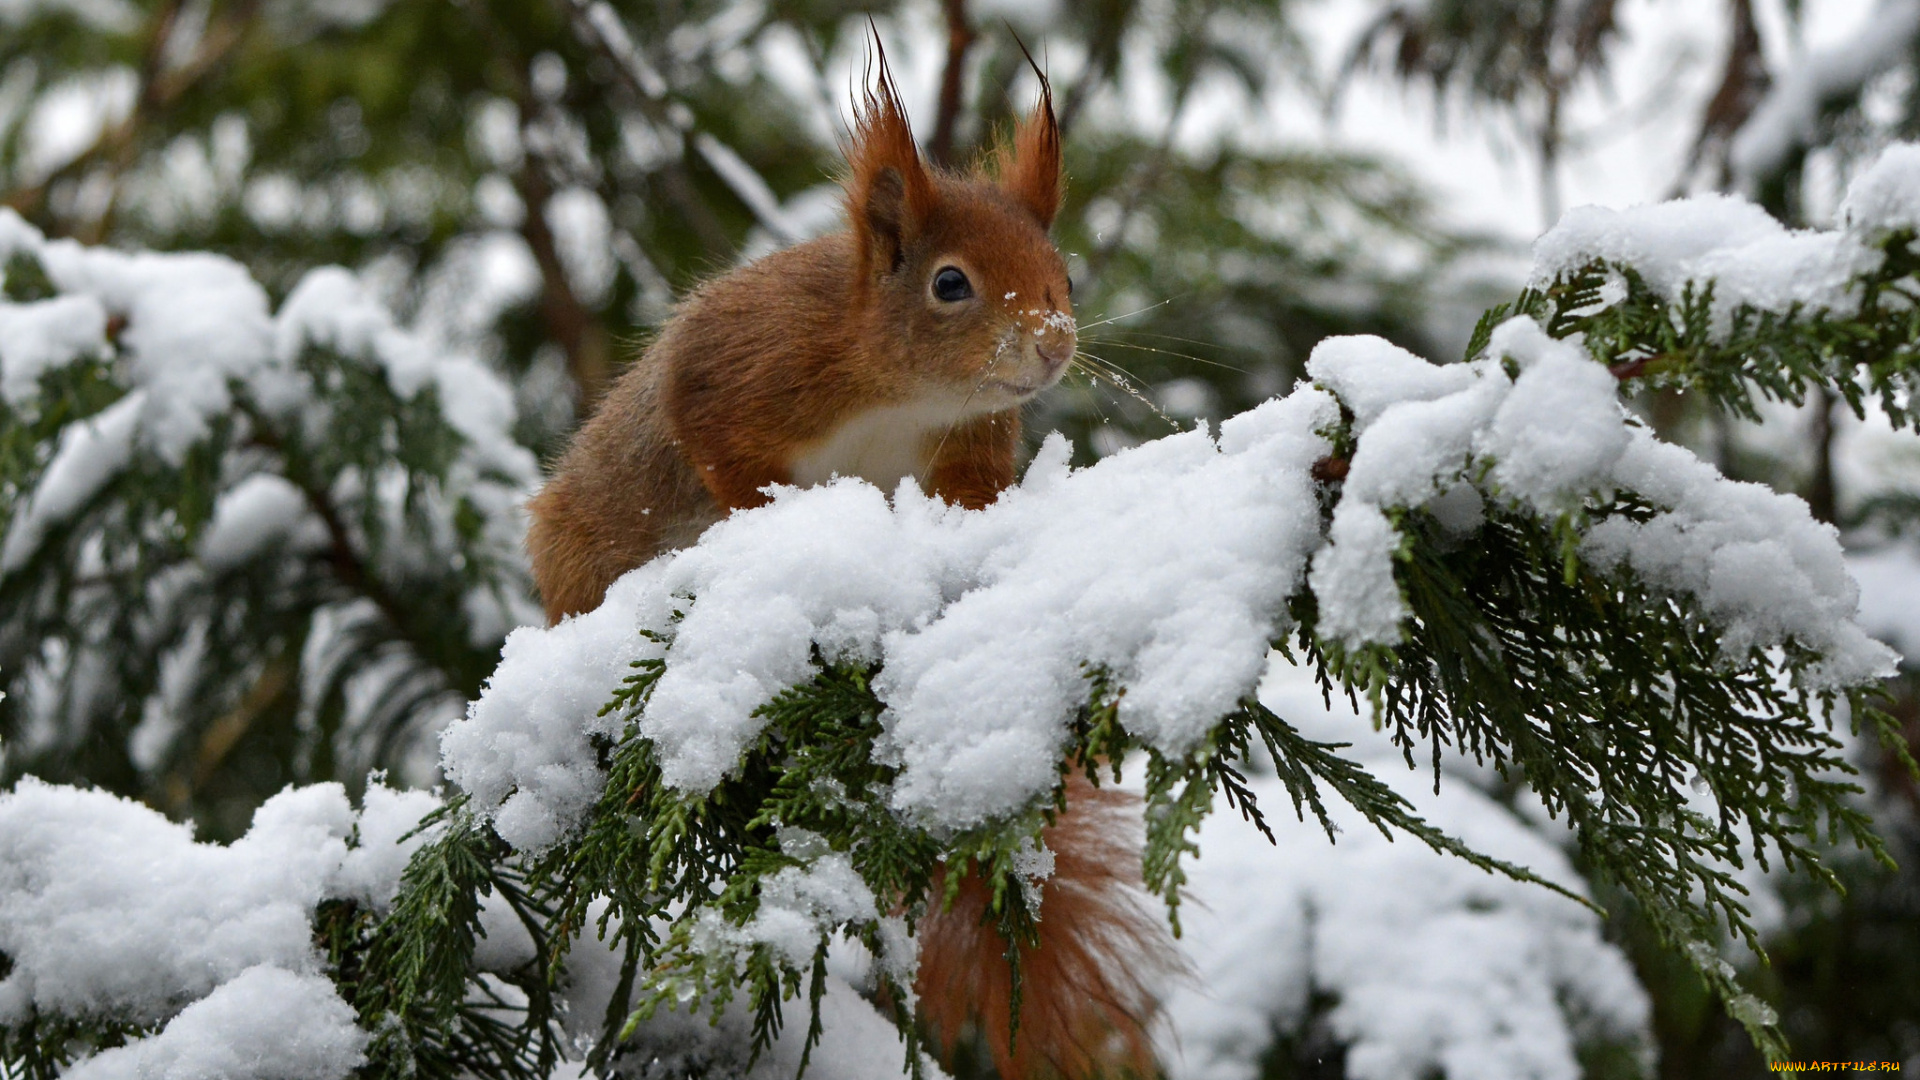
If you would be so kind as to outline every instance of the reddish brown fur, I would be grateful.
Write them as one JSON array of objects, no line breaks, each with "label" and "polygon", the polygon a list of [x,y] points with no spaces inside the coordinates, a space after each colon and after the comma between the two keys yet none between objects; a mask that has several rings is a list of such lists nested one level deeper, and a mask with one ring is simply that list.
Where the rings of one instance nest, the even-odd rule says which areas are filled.
[{"label": "reddish brown fur", "polygon": [[1045,843],[1055,856],[1054,873],[1042,883],[1038,945],[1021,949],[1023,990],[1017,1039],[1012,1031],[1011,976],[1004,942],[988,921],[989,890],[975,874],[964,878],[952,907],[931,912],[920,923],[921,967],[917,988],[923,1013],[948,1056],[968,1032],[981,1034],[1002,1077],[1153,1076],[1153,1054],[1147,1031],[1155,1006],[1154,986],[1177,974],[1161,923],[1141,903],[1138,799],[1110,788],[1095,788],[1077,775],[1067,784],[1068,810],[1045,834]]},{"label": "reddish brown fur", "polygon": [[[848,152],[848,229],[772,255],[704,284],[683,302],[652,346],[622,374],[530,504],[529,551],[550,622],[596,607],[615,578],[666,550],[688,544],[728,511],[765,503],[767,485],[822,479],[827,468],[886,484],[898,477],[870,474],[869,443],[902,448],[924,488],[966,508],[985,506],[1013,482],[1020,406],[1058,378],[1074,348],[1065,266],[1045,234],[1060,203],[1060,150],[1049,94],[996,157],[996,176],[937,172],[923,163],[882,57],[877,85],[866,95]],[[980,923],[985,897],[977,880],[962,882],[959,904],[924,921],[920,992],[926,1016],[945,1046],[974,1026],[986,1035],[1008,1080],[1057,1072],[1073,1078],[1151,1065],[1144,1025],[1153,1007],[1150,978],[1167,969],[1165,932],[1135,908],[1128,869],[1139,865],[1114,795],[1075,786],[1067,813],[1048,835],[1059,869],[1043,890],[1041,944],[1024,958],[1025,994],[1017,1053],[1007,1052],[1010,992],[1003,942]],[[961,302],[942,301],[929,289],[948,266],[965,272],[974,295]],[[876,437],[861,423],[909,415]]]}]

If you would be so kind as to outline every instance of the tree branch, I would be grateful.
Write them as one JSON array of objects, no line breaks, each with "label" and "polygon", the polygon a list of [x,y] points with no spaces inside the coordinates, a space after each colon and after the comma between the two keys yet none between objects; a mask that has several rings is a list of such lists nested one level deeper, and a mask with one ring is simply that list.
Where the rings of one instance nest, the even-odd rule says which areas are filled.
[{"label": "tree branch", "polygon": [[966,0],[943,0],[948,32],[948,53],[942,79],[934,127],[926,148],[928,156],[933,163],[940,166],[952,166],[957,128],[962,108],[967,54],[978,37],[968,22]]},{"label": "tree branch", "polygon": [[[603,57],[646,120],[662,131],[683,132],[668,113],[666,97],[667,85],[658,73],[643,64],[629,42],[614,40],[604,20],[618,18],[612,9],[582,0],[553,0],[580,39]],[[699,194],[685,165],[685,140],[680,153],[660,165],[660,190],[699,240],[709,258],[725,261],[738,250],[720,222]]]},{"label": "tree branch", "polygon": [[526,209],[520,230],[538,264],[543,283],[539,310],[551,336],[567,354],[569,371],[580,390],[579,413],[586,416],[606,389],[612,375],[610,337],[598,318],[574,293],[558,251],[557,242],[545,215],[554,192],[537,155],[528,153],[516,184]]}]

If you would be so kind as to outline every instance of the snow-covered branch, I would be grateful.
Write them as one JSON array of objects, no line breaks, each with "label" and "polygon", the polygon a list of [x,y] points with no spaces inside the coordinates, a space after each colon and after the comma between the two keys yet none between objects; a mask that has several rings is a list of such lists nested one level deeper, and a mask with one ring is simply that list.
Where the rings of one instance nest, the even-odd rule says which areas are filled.
[{"label": "snow-covered branch", "polygon": [[[538,477],[533,455],[513,441],[514,403],[507,385],[474,359],[444,355],[404,329],[344,270],[312,271],[273,313],[265,290],[237,263],[207,254],[124,253],[45,239],[8,211],[0,211],[0,257],[6,292],[0,315],[0,658],[14,771],[87,740],[146,776],[151,787],[187,790],[262,716],[298,723],[335,744],[313,751],[370,766],[402,762],[381,747],[475,689],[502,634],[531,615],[517,504]],[[236,678],[255,687],[238,701],[202,690]]]}]

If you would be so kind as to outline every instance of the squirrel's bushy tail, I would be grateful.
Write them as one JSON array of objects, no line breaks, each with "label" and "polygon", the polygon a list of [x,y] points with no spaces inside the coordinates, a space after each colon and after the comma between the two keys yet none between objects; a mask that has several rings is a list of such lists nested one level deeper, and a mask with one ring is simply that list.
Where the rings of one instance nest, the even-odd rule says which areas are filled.
[{"label": "squirrel's bushy tail", "polygon": [[1066,809],[1043,837],[1055,860],[1052,874],[1040,884],[1039,942],[1021,950],[1022,994],[1017,1038],[1012,1038],[1011,977],[1005,942],[986,915],[992,891],[975,873],[967,874],[951,907],[941,910],[936,899],[919,925],[920,965],[916,988],[922,1013],[946,1057],[964,1037],[978,1032],[1005,1080],[1031,1080],[1154,1075],[1150,1028],[1157,1006],[1157,989],[1183,969],[1163,921],[1150,910],[1140,880],[1140,817],[1137,797],[1109,788],[1097,788],[1077,775],[1068,782]]}]

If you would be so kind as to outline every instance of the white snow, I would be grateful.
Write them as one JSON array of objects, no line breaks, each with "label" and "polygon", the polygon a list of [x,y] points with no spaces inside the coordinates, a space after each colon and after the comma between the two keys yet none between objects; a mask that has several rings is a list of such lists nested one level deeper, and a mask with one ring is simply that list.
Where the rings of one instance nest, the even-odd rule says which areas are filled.
[{"label": "white snow", "polygon": [[325,529],[310,513],[305,495],[285,477],[261,472],[244,479],[223,494],[217,502],[212,520],[200,539],[197,551],[202,562],[213,569],[229,569],[244,563],[272,545],[285,541],[292,534],[299,534],[301,550],[325,544]]},{"label": "white snow", "polygon": [[136,390],[94,416],[62,429],[59,446],[23,507],[12,516],[0,552],[0,576],[18,570],[35,553],[47,529],[73,515],[99,492],[131,459],[136,430],[146,403],[146,394]]},{"label": "white snow", "polygon": [[[1552,340],[1529,319],[1515,318],[1495,329],[1486,357],[1458,367],[1458,388],[1440,396],[1436,381],[1413,372],[1417,358],[1379,339],[1353,339],[1316,349],[1307,370],[1323,386],[1363,383],[1370,373],[1395,373],[1379,381],[1409,388],[1409,399],[1378,408],[1370,425],[1354,420],[1359,441],[1325,547],[1316,556],[1309,580],[1319,602],[1322,633],[1352,646],[1397,642],[1406,610],[1392,575],[1400,543],[1387,512],[1433,504],[1443,493],[1452,502],[1478,462],[1488,463],[1485,495],[1526,503],[1545,517],[1578,508],[1584,496],[1630,490],[1665,511],[1644,524],[1613,516],[1588,527],[1581,553],[1604,572],[1628,567],[1653,588],[1694,596],[1723,629],[1722,648],[1729,659],[1794,640],[1824,655],[1806,677],[1816,688],[1855,685],[1890,673],[1895,657],[1854,623],[1859,593],[1847,575],[1836,530],[1813,521],[1804,502],[1757,485],[1732,482],[1682,448],[1658,441],[1620,407],[1614,378],[1574,344]],[[1445,507],[1445,514],[1470,528],[1478,521],[1477,506]],[[1500,360],[1518,364],[1519,378],[1510,380]]]},{"label": "white snow", "polygon": [[1811,685],[1822,688],[1855,685],[1892,674],[1898,655],[1866,634],[1856,621],[1860,592],[1848,573],[1836,529],[1813,519],[1804,502],[1757,484],[1729,481],[1684,449],[1661,442],[1637,427],[1613,472],[1617,481],[1664,511],[1642,524],[1618,516],[1593,525],[1582,544],[1581,555],[1603,569],[1626,565],[1653,587],[1691,595],[1721,627],[1721,653],[1730,659],[1792,639],[1821,653],[1824,658],[1807,674]]},{"label": "white snow", "polygon": [[848,922],[875,920],[879,916],[875,898],[845,853],[828,852],[818,855],[805,867],[785,867],[762,882],[759,909],[746,925],[734,928],[712,908],[702,909],[695,932],[705,953],[737,952],[758,945],[768,945],[785,961],[802,970],[810,965],[821,936]]},{"label": "white snow", "polygon": [[[17,1024],[29,1015],[94,1016],[157,1025],[157,1033],[81,1060],[66,1075],[84,1080],[340,1080],[362,1062],[366,1038],[314,952],[314,910],[323,898],[353,899],[380,913],[391,903],[407,861],[433,831],[402,840],[441,801],[432,794],[371,785],[357,814],[337,783],[287,789],[261,806],[247,835],[229,846],[196,843],[188,826],[171,823],[150,809],[106,793],[46,784],[29,777],[0,798],[0,949],[15,965],[0,987],[0,1024]],[[812,956],[815,925],[876,917],[875,900],[844,855],[826,854],[771,880],[753,934]],[[892,1024],[835,975],[823,1005],[825,1040],[814,1052],[812,1074],[833,1080],[895,1080],[904,1075],[904,1049]],[[737,1004],[714,1030],[703,1016],[666,1012],[634,1037],[634,1054],[745,1064],[750,1015]],[[618,979],[618,956],[590,937],[570,955],[565,992],[581,1050],[590,1045]],[[475,962],[483,970],[505,970],[532,958],[532,945],[517,918],[495,896],[485,905]],[[807,1024],[791,1022],[805,999],[788,1003],[790,1024],[751,1077],[792,1076]]]},{"label": "white snow", "polygon": [[1852,278],[1878,266],[1881,256],[1851,232],[1789,231],[1756,205],[1736,196],[1712,194],[1619,210],[1590,206],[1574,208],[1534,244],[1533,285],[1540,286],[1597,258],[1633,267],[1658,294],[1677,299],[1687,284],[1714,283],[1714,312],[1723,327],[1728,314],[1741,303],[1778,314],[1796,303],[1815,309],[1846,313],[1858,304],[1849,287]]},{"label": "white snow", "polygon": [[28,776],[0,798],[0,949],[14,965],[0,987],[0,1023],[18,1024],[30,1011],[165,1025],[158,1034],[87,1059],[71,1075],[86,1077],[187,1076],[224,1080],[332,1080],[359,1064],[364,1039],[314,953],[312,916],[321,899],[344,896],[381,906],[393,895],[407,855],[418,842],[396,843],[438,800],[429,795],[370,786],[364,810],[356,815],[337,783],[287,789],[261,805],[246,836],[227,846],[194,842],[190,827],[170,822],[152,809],[102,792],[49,785]]},{"label": "white snow", "polygon": [[[526,594],[520,503],[540,474],[534,456],[512,438],[516,414],[512,389],[476,359],[432,346],[427,336],[401,327],[354,276],[340,268],[320,268],[304,277],[275,315],[265,292],[238,262],[212,255],[125,252],[45,238],[11,211],[0,207],[0,262],[22,253],[39,261],[59,295],[31,304],[0,303],[0,394],[11,408],[34,412],[44,372],[93,355],[110,361],[127,394],[105,412],[62,430],[57,452],[9,525],[0,554],[0,575],[16,571],[32,557],[51,527],[69,520],[137,460],[175,466],[210,433],[213,419],[234,416],[238,390],[272,423],[317,443],[336,437],[325,390],[301,364],[308,348],[321,347],[378,371],[399,399],[414,400],[429,389],[461,444],[444,481],[422,490],[394,467],[378,475],[340,475],[330,496],[344,506],[371,499],[390,539],[372,562],[384,575],[443,574],[460,559],[479,557],[500,571],[463,598],[476,644],[497,641],[511,627],[538,617]],[[226,569],[275,545],[293,555],[326,538],[293,486],[249,460],[225,473],[213,520],[197,552],[211,569]],[[463,551],[458,520],[468,510],[479,513],[480,542]],[[407,512],[425,513],[425,529],[407,521]]]},{"label": "white snow", "polygon": [[1865,171],[1850,183],[1838,215],[1843,226],[1857,232],[1885,229],[1920,228],[1920,145],[1901,143],[1886,147]]},{"label": "white snow", "polygon": [[[1713,283],[1716,327],[1724,330],[1731,311],[1740,304],[1779,314],[1794,306],[1844,315],[1857,309],[1859,298],[1852,279],[1878,267],[1883,255],[1872,245],[1883,231],[1920,225],[1920,147],[1899,143],[1886,149],[1850,185],[1840,208],[1841,229],[1822,231],[1786,229],[1759,207],[1738,196],[1711,194],[1618,210],[1586,205],[1569,211],[1534,244],[1531,284],[1539,288],[1595,259],[1632,266],[1662,297],[1677,298],[1686,286]],[[1898,4],[1911,8],[1920,27],[1920,2]]]},{"label": "white snow", "polygon": [[378,912],[385,912],[398,890],[402,873],[416,849],[438,834],[438,825],[409,836],[427,815],[440,807],[440,799],[425,791],[388,788],[378,777],[366,789],[356,821],[357,840],[328,879],[328,893],[332,896],[355,900]]},{"label": "white snow", "polygon": [[[937,828],[964,828],[1017,811],[1053,785],[1067,721],[1084,699],[1087,666],[1109,669],[1123,688],[1121,719],[1151,745],[1182,753],[1253,687],[1309,558],[1322,636],[1355,647],[1397,642],[1406,610],[1395,580],[1395,513],[1429,505],[1462,538],[1480,527],[1487,497],[1555,517],[1626,489],[1664,511],[1647,524],[1606,517],[1588,529],[1582,552],[1603,571],[1631,570],[1654,588],[1693,596],[1722,627],[1728,657],[1793,640],[1824,655],[1806,677],[1815,688],[1854,685],[1890,671],[1894,656],[1852,622],[1857,598],[1833,530],[1813,523],[1801,501],[1726,480],[1683,449],[1658,443],[1619,404],[1614,376],[1579,349],[1519,317],[1496,328],[1487,357],[1441,369],[1378,339],[1334,339],[1317,348],[1307,368],[1317,383],[1226,422],[1217,443],[1203,429],[1169,436],[1069,471],[1063,441],[1049,440],[1021,483],[984,511],[952,510],[905,484],[891,502],[858,480],[778,493],[770,505],[726,518],[698,542],[623,577],[599,610],[550,630],[518,630],[483,695],[443,738],[443,766],[514,845],[539,849],[567,834],[602,786],[589,736],[618,734],[598,712],[634,659],[670,658],[639,723],[672,786],[704,792],[730,772],[765,723],[754,710],[813,673],[812,652],[884,664],[873,688],[886,707],[877,755],[901,769],[890,797],[896,809]],[[1334,394],[1348,395],[1356,447],[1324,540],[1309,471],[1331,448],[1321,433],[1336,422]],[[642,638],[641,629],[672,636],[670,647]]]},{"label": "white snow", "polygon": [[[1598,917],[1564,897],[1481,870],[1404,838],[1391,842],[1335,798],[1328,807],[1341,832],[1333,844],[1313,819],[1295,821],[1283,785],[1265,775],[1253,782],[1279,842],[1276,848],[1231,810],[1221,806],[1200,831],[1200,856],[1190,864],[1182,946],[1197,972],[1196,982],[1176,988],[1166,1005],[1168,1024],[1160,1049],[1171,1080],[1255,1080],[1275,1030],[1299,1032],[1314,991],[1337,999],[1325,1020],[1335,1041],[1346,1044],[1346,1075],[1359,1080],[1420,1080],[1435,1075],[1523,1080],[1579,1080],[1576,1046],[1597,1037],[1647,1050],[1649,1005],[1625,956],[1601,936]],[[1580,879],[1550,836],[1454,775],[1436,797],[1424,772],[1408,772],[1397,750],[1340,700],[1329,710],[1306,672],[1277,662],[1261,699],[1312,738],[1356,743],[1349,755],[1370,765],[1432,823],[1492,856],[1515,862],[1578,891]]]},{"label": "white snow", "polygon": [[0,395],[10,407],[21,408],[37,397],[39,377],[47,370],[72,363],[78,357],[105,353],[106,347],[107,313],[97,298],[89,296],[60,296],[45,300],[21,304],[0,301]]},{"label": "white snow", "polygon": [[81,1060],[63,1074],[68,1080],[215,1080],[336,1080],[364,1062],[363,1049],[369,1037],[355,1026],[355,1010],[339,997],[331,981],[320,974],[300,974],[266,965],[249,968],[177,1014],[161,1032]]},{"label": "white snow", "polygon": [[[1583,496],[1610,484],[1609,468],[1625,447],[1627,432],[1613,377],[1574,346],[1548,338],[1530,319],[1514,318],[1495,329],[1486,358],[1439,368],[1379,338],[1330,339],[1314,349],[1307,371],[1318,384],[1361,398],[1352,408],[1358,442],[1329,532],[1329,544],[1316,555],[1309,580],[1319,604],[1321,633],[1352,646],[1397,642],[1407,610],[1392,575],[1400,541],[1387,512],[1431,505],[1456,532],[1469,533],[1482,521],[1479,500],[1466,480],[1475,461],[1491,462],[1488,493],[1527,503],[1547,517],[1577,506]],[[1520,366],[1518,379],[1509,378],[1502,359]]]},{"label": "white snow", "polygon": [[782,490],[769,506],[727,518],[693,547],[626,576],[598,611],[550,630],[519,630],[482,697],[442,741],[446,774],[474,794],[510,842],[538,847],[569,829],[601,785],[586,738],[607,723],[595,715],[631,660],[660,653],[638,630],[672,631],[672,662],[654,691],[640,728],[658,749],[668,783],[704,791],[732,769],[763,722],[751,713],[783,688],[810,676],[812,646],[831,656],[886,660],[876,691],[885,703],[885,750],[904,766],[894,805],[943,826],[961,827],[1015,810],[1051,786],[1065,725],[1085,693],[1084,663],[1105,665],[1126,689],[1121,714],[1132,730],[1173,752],[1183,751],[1255,684],[1319,529],[1308,469],[1328,448],[1316,430],[1335,421],[1331,396],[1309,389],[1226,422],[1217,441],[1203,430],[1181,433],[1073,472],[1057,437],[1045,446],[1022,484],[980,513],[951,509],[904,485],[891,504],[872,486],[846,479],[812,490]]}]

